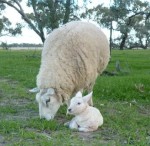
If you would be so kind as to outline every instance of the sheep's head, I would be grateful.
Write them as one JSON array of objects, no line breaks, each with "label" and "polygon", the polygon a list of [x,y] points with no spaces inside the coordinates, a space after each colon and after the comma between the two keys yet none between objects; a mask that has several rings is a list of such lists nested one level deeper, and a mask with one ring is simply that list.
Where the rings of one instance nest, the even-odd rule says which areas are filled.
[{"label": "sheep's head", "polygon": [[39,104],[39,112],[40,118],[47,118],[45,119],[49,120],[53,119],[59,108],[61,104],[61,103],[56,97],[54,89],[50,88],[48,89],[41,89],[39,93],[36,94],[36,99]]},{"label": "sheep's head", "polygon": [[68,114],[77,115],[83,112],[87,107],[88,105],[89,107],[88,102],[92,97],[92,92],[87,95],[82,97],[82,93],[80,91],[75,95],[76,96],[72,98],[70,102],[70,105],[67,111]]}]

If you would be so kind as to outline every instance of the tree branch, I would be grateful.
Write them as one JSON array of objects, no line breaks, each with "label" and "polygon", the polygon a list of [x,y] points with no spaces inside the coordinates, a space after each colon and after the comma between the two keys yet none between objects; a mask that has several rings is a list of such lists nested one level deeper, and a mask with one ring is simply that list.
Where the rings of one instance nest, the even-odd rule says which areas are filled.
[{"label": "tree branch", "polygon": [[12,1],[1,0],[1,3],[7,4],[9,6],[15,9],[22,17],[29,25],[40,37],[43,43],[45,41],[45,37],[41,37],[41,33],[43,32],[41,32],[37,29],[36,28],[32,22],[31,23],[30,18],[29,20],[26,14],[25,14],[20,4],[19,3],[19,2],[15,1],[17,0],[14,0],[15,4],[18,4],[16,5],[20,8],[19,9],[10,2]]}]

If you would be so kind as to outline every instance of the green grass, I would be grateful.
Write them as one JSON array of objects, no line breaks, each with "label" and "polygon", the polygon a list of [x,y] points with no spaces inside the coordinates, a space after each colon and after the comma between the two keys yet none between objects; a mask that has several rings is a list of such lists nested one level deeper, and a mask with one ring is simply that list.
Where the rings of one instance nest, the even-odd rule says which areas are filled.
[{"label": "green grass", "polygon": [[[72,117],[66,116],[66,106],[62,106],[53,121],[48,121],[39,119],[38,112],[38,105],[35,100],[35,95],[28,92],[28,89],[35,87],[36,78],[40,65],[40,51],[27,50],[11,51],[0,50],[0,146],[45,146],[50,145],[55,146],[59,145],[66,146],[109,146],[145,146],[150,145],[150,92],[150,50],[127,50],[123,51],[113,50],[111,60],[106,70],[114,76],[109,76],[104,74],[98,78],[94,87],[94,103],[97,108],[99,108],[104,118],[104,125],[94,132],[90,133],[83,133],[70,130],[62,125]],[[120,63],[121,71],[117,72],[115,67],[117,60]]]}]

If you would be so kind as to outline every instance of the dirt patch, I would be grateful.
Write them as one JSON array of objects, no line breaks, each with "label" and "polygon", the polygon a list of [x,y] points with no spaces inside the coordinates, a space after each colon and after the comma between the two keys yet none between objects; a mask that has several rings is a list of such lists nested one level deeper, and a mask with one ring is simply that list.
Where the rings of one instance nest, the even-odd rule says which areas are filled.
[{"label": "dirt patch", "polygon": [[0,78],[0,82],[3,83],[9,83],[11,85],[17,85],[18,83],[18,81],[11,80],[11,79],[4,78]]},{"label": "dirt patch", "polygon": [[148,117],[150,117],[150,111],[149,113],[150,109],[150,105],[144,106],[140,105],[136,106],[138,107],[138,111],[139,113]]},{"label": "dirt patch", "polygon": [[[36,102],[32,101],[32,99],[30,100],[24,97],[19,97],[18,91],[20,87],[18,82],[7,79],[0,78],[0,108],[1,110],[0,115],[0,119],[7,120],[17,120],[15,119],[24,120],[34,116],[38,116],[38,109],[36,112],[35,109],[32,107],[35,107]],[[22,89],[23,95],[26,96],[31,96],[28,94],[26,94],[26,89]],[[12,91],[10,93],[9,91],[9,87]],[[10,88],[12,87],[15,88],[15,89]],[[8,92],[6,92],[7,90],[8,88]]]},{"label": "dirt patch", "polygon": [[1,134],[0,136],[0,146],[5,146],[6,144],[5,139]]}]

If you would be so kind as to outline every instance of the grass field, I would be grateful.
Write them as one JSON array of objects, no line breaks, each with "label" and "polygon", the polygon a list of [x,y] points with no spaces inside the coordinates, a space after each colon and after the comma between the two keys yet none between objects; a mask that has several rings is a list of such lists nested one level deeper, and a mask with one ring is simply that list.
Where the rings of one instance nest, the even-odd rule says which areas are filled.
[{"label": "grass field", "polygon": [[[72,117],[66,116],[66,106],[62,106],[56,116],[55,120],[49,121],[39,119],[38,112],[38,105],[35,100],[35,94],[28,93],[28,90],[36,86],[35,83],[36,77],[40,64],[40,51],[30,50],[8,51],[0,50],[0,146],[67,146],[139,146],[146,146],[150,145],[150,50],[127,50],[123,51],[113,50],[111,60],[107,69],[107,70],[110,75],[104,74],[98,78],[94,88],[94,103],[97,108],[99,108],[104,118],[104,125],[94,132],[90,133],[85,133],[72,131],[62,125]],[[119,62],[121,70],[116,72],[116,62]]]}]

